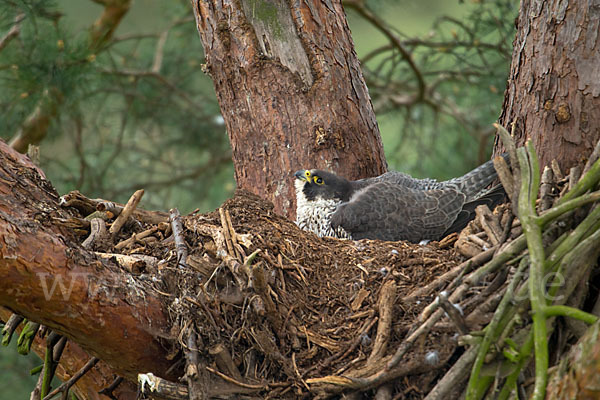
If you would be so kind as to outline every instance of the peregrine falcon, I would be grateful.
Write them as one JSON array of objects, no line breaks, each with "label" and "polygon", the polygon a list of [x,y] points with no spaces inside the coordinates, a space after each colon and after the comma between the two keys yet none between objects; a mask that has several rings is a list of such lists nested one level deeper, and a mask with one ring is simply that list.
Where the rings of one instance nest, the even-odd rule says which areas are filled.
[{"label": "peregrine falcon", "polygon": [[431,179],[415,179],[406,174],[398,172],[388,172],[380,176],[353,181],[347,180],[332,173],[320,170],[300,170],[295,173],[295,184],[297,200],[296,223],[300,228],[313,232],[322,237],[327,236],[357,240],[366,238],[392,241],[405,240],[417,243],[423,240],[438,240],[451,233],[462,230],[475,215],[475,208],[482,203],[492,207],[501,202],[505,195],[501,184],[490,189],[485,189],[497,176],[491,160],[463,176],[442,182]]}]

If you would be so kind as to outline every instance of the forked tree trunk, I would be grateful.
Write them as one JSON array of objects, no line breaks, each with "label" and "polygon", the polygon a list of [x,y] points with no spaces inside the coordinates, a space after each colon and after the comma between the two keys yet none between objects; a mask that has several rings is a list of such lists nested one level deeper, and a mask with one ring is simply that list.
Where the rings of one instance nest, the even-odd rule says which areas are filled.
[{"label": "forked tree trunk", "polygon": [[[518,21],[518,31],[514,44],[511,71],[500,121],[505,126],[515,123],[515,134],[518,144],[523,144],[528,137],[532,139],[543,167],[556,158],[564,173],[587,157],[600,137],[600,58],[600,0],[583,0],[572,2],[555,0],[549,1],[522,0]],[[496,141],[496,151],[499,145]]]},{"label": "forked tree trunk", "polygon": [[381,174],[387,169],[377,124],[340,0],[326,1],[306,0],[295,2],[280,0],[244,0],[238,1],[192,0],[197,26],[206,54],[206,70],[212,78],[232,146],[236,181],[239,186],[267,198],[274,203],[277,212],[293,217],[295,213],[295,199],[292,173],[301,168],[318,168],[332,170],[352,179]]}]

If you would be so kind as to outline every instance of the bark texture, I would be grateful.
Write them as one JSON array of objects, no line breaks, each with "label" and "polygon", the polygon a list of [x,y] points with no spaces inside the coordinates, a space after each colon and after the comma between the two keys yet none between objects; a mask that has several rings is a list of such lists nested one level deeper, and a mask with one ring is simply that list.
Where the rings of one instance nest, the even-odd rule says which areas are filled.
[{"label": "bark texture", "polygon": [[597,399],[600,395],[600,389],[598,385],[600,381],[600,323],[596,323],[590,327],[576,345],[572,347],[568,354],[552,372],[549,382],[547,400],[587,399]]},{"label": "bark texture", "polygon": [[[533,0],[522,0],[518,21],[518,32],[514,44],[510,76],[499,123],[507,127],[515,123],[515,140],[521,145],[530,137],[541,160],[541,166],[549,165],[552,159],[556,159],[564,172],[587,157],[600,137],[600,79],[600,0],[584,0],[573,2],[558,0],[545,1]],[[496,152],[500,151],[500,145],[496,139]]]},{"label": "bark texture", "polygon": [[281,0],[192,0],[197,26],[206,54],[206,71],[212,77],[232,147],[237,185],[265,197],[274,203],[277,212],[294,218],[295,198],[292,173],[302,168],[319,168],[331,170],[351,179],[377,175],[386,171],[386,165],[378,127],[340,0],[323,1],[307,0],[292,2]]},{"label": "bark texture", "polygon": [[162,376],[170,365],[165,356],[166,351],[159,342],[159,337],[167,337],[167,319],[157,298],[144,295],[144,291],[126,279],[126,275],[108,260],[101,260],[72,242],[69,232],[60,229],[60,222],[70,216],[58,208],[58,197],[50,184],[26,164],[19,160],[23,159],[0,140],[0,305],[29,319],[43,324],[77,342],[84,350],[108,363],[117,373],[135,381],[138,372],[152,372]]}]

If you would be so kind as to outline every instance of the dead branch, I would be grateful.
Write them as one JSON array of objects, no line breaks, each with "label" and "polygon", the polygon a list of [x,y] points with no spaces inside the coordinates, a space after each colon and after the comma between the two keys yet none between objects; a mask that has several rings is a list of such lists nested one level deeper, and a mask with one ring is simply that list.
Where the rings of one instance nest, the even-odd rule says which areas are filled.
[{"label": "dead branch", "polygon": [[115,253],[108,253],[94,252],[100,258],[113,260],[126,271],[136,274],[147,272],[156,272],[158,269],[159,260],[157,258],[150,256],[141,254],[127,255]]},{"label": "dead branch", "polygon": [[554,179],[552,169],[546,166],[543,171],[541,179],[540,192],[540,211],[542,212],[552,207],[555,197],[553,192],[554,188]]},{"label": "dead branch", "polygon": [[107,240],[108,238],[105,221],[100,218],[93,218],[90,222],[90,234],[83,243],[82,241],[82,247],[89,250],[95,247],[97,243],[102,242]]},{"label": "dead branch", "polygon": [[[125,205],[101,199],[89,199],[78,191],[72,191],[60,197],[60,204],[64,207],[72,207],[78,210],[83,216],[87,216],[96,211],[109,211],[115,216],[119,215],[122,211]],[[137,208],[132,213],[134,219],[147,224],[159,224],[163,222],[167,222],[169,218],[169,214],[159,211],[149,211]]]},{"label": "dead branch", "polygon": [[512,203],[514,196],[514,179],[509,167],[505,159],[500,156],[496,156],[493,160],[495,170],[497,171],[499,180],[502,184],[509,199]]},{"label": "dead branch", "polygon": [[139,241],[154,234],[159,231],[159,227],[155,226],[141,232],[132,234],[130,238],[124,240],[118,243],[114,246],[115,250],[121,250],[125,248],[129,247]]},{"label": "dead branch", "polygon": [[20,25],[25,16],[24,14],[19,14],[14,18],[14,23],[9,30],[4,36],[0,37],[0,52],[10,43],[10,41],[14,38],[20,34]]},{"label": "dead branch", "polygon": [[[491,211],[486,205],[481,205],[476,208],[476,218],[479,223],[483,229],[491,243],[492,246],[496,246],[500,244],[500,239],[501,241],[503,231],[500,225],[498,218]],[[491,246],[488,246],[483,248],[486,249]]]},{"label": "dead branch", "polygon": [[367,365],[380,360],[386,353],[389,342],[393,320],[393,308],[396,298],[396,285],[394,281],[390,280],[385,283],[381,289],[378,305],[379,320],[378,323],[377,332],[371,353],[367,361]]},{"label": "dead branch", "polygon": [[183,236],[183,229],[181,221],[181,215],[177,209],[170,209],[170,218],[171,228],[173,233],[177,255],[177,265],[180,267],[185,267],[187,262],[188,253],[188,249]]},{"label": "dead branch", "polygon": [[111,226],[109,230],[110,235],[113,240],[127,221],[134,211],[141,200],[144,194],[144,190],[140,189],[135,192],[130,198],[120,214],[117,217]]},{"label": "dead branch", "polygon": [[[438,289],[446,285],[458,276],[472,269],[477,267],[490,260],[497,248],[491,248],[482,252],[481,252],[476,256],[460,264],[436,279],[424,287],[418,288],[402,300],[408,303],[416,300],[417,298],[428,295],[434,292]],[[452,288],[454,285],[450,285]]]},{"label": "dead branch", "polygon": [[440,305],[450,319],[454,324],[461,335],[465,335],[469,333],[469,329],[461,312],[456,306],[450,303],[447,296],[447,293],[441,292],[438,297]]},{"label": "dead branch", "polygon": [[2,346],[8,346],[9,343],[15,331],[19,325],[25,318],[20,315],[16,314],[12,314],[9,318],[5,319],[5,323],[2,330]]},{"label": "dead branch", "polygon": [[79,371],[68,380],[56,388],[43,398],[43,400],[49,400],[58,394],[62,392],[67,392],[78,380],[98,363],[99,359],[94,357],[89,360]]},{"label": "dead branch", "polygon": [[184,378],[187,383],[189,400],[202,400],[206,398],[206,388],[203,387],[202,382],[199,376],[200,357],[195,333],[192,326],[188,327],[186,346],[185,344],[184,350],[186,361],[186,370],[184,376]]},{"label": "dead branch", "polygon": [[444,376],[428,394],[425,398],[425,400],[443,400],[451,398],[450,393],[463,386],[470,373],[470,368],[476,356],[476,347],[471,347],[466,351]]}]

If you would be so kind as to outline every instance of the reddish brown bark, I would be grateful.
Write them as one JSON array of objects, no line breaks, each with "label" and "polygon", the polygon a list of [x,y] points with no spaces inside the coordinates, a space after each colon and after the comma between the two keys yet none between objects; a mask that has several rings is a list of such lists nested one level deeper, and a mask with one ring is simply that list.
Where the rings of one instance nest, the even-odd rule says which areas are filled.
[{"label": "reddish brown bark", "polygon": [[43,324],[75,341],[87,352],[107,362],[115,372],[135,381],[138,372],[152,372],[162,376],[170,365],[158,338],[167,336],[168,323],[158,299],[148,295],[127,280],[127,276],[108,261],[102,261],[72,242],[69,234],[60,230],[57,219],[69,217],[58,206],[58,198],[50,184],[20,161],[21,156],[15,156],[0,140],[0,304],[32,320]]},{"label": "reddish brown bark", "polygon": [[296,2],[248,0],[234,1],[197,1],[193,2],[198,29],[206,54],[206,69],[212,78],[231,142],[237,185],[272,200],[278,212],[291,217],[295,215],[295,199],[292,173],[301,168],[320,168],[332,170],[352,179],[381,174],[387,169],[378,128],[342,6],[339,0],[328,2],[305,0]]},{"label": "reddish brown bark", "polygon": [[[587,0],[576,2],[522,0],[518,23],[518,32],[514,44],[510,77],[504,101],[500,123],[505,126],[516,123],[515,131],[518,145],[524,143],[527,138],[531,138],[541,160],[541,166],[547,165],[556,158],[564,172],[580,162],[591,153],[593,147],[600,137],[600,39],[600,13],[597,1]],[[496,152],[500,148],[497,141]]]},{"label": "reddish brown bark", "polygon": [[600,391],[598,387],[598,382],[600,382],[600,324],[596,323],[588,329],[583,337],[571,349],[567,355],[562,357],[558,366],[552,370],[549,381],[546,399],[551,400],[590,399],[598,399]]}]

